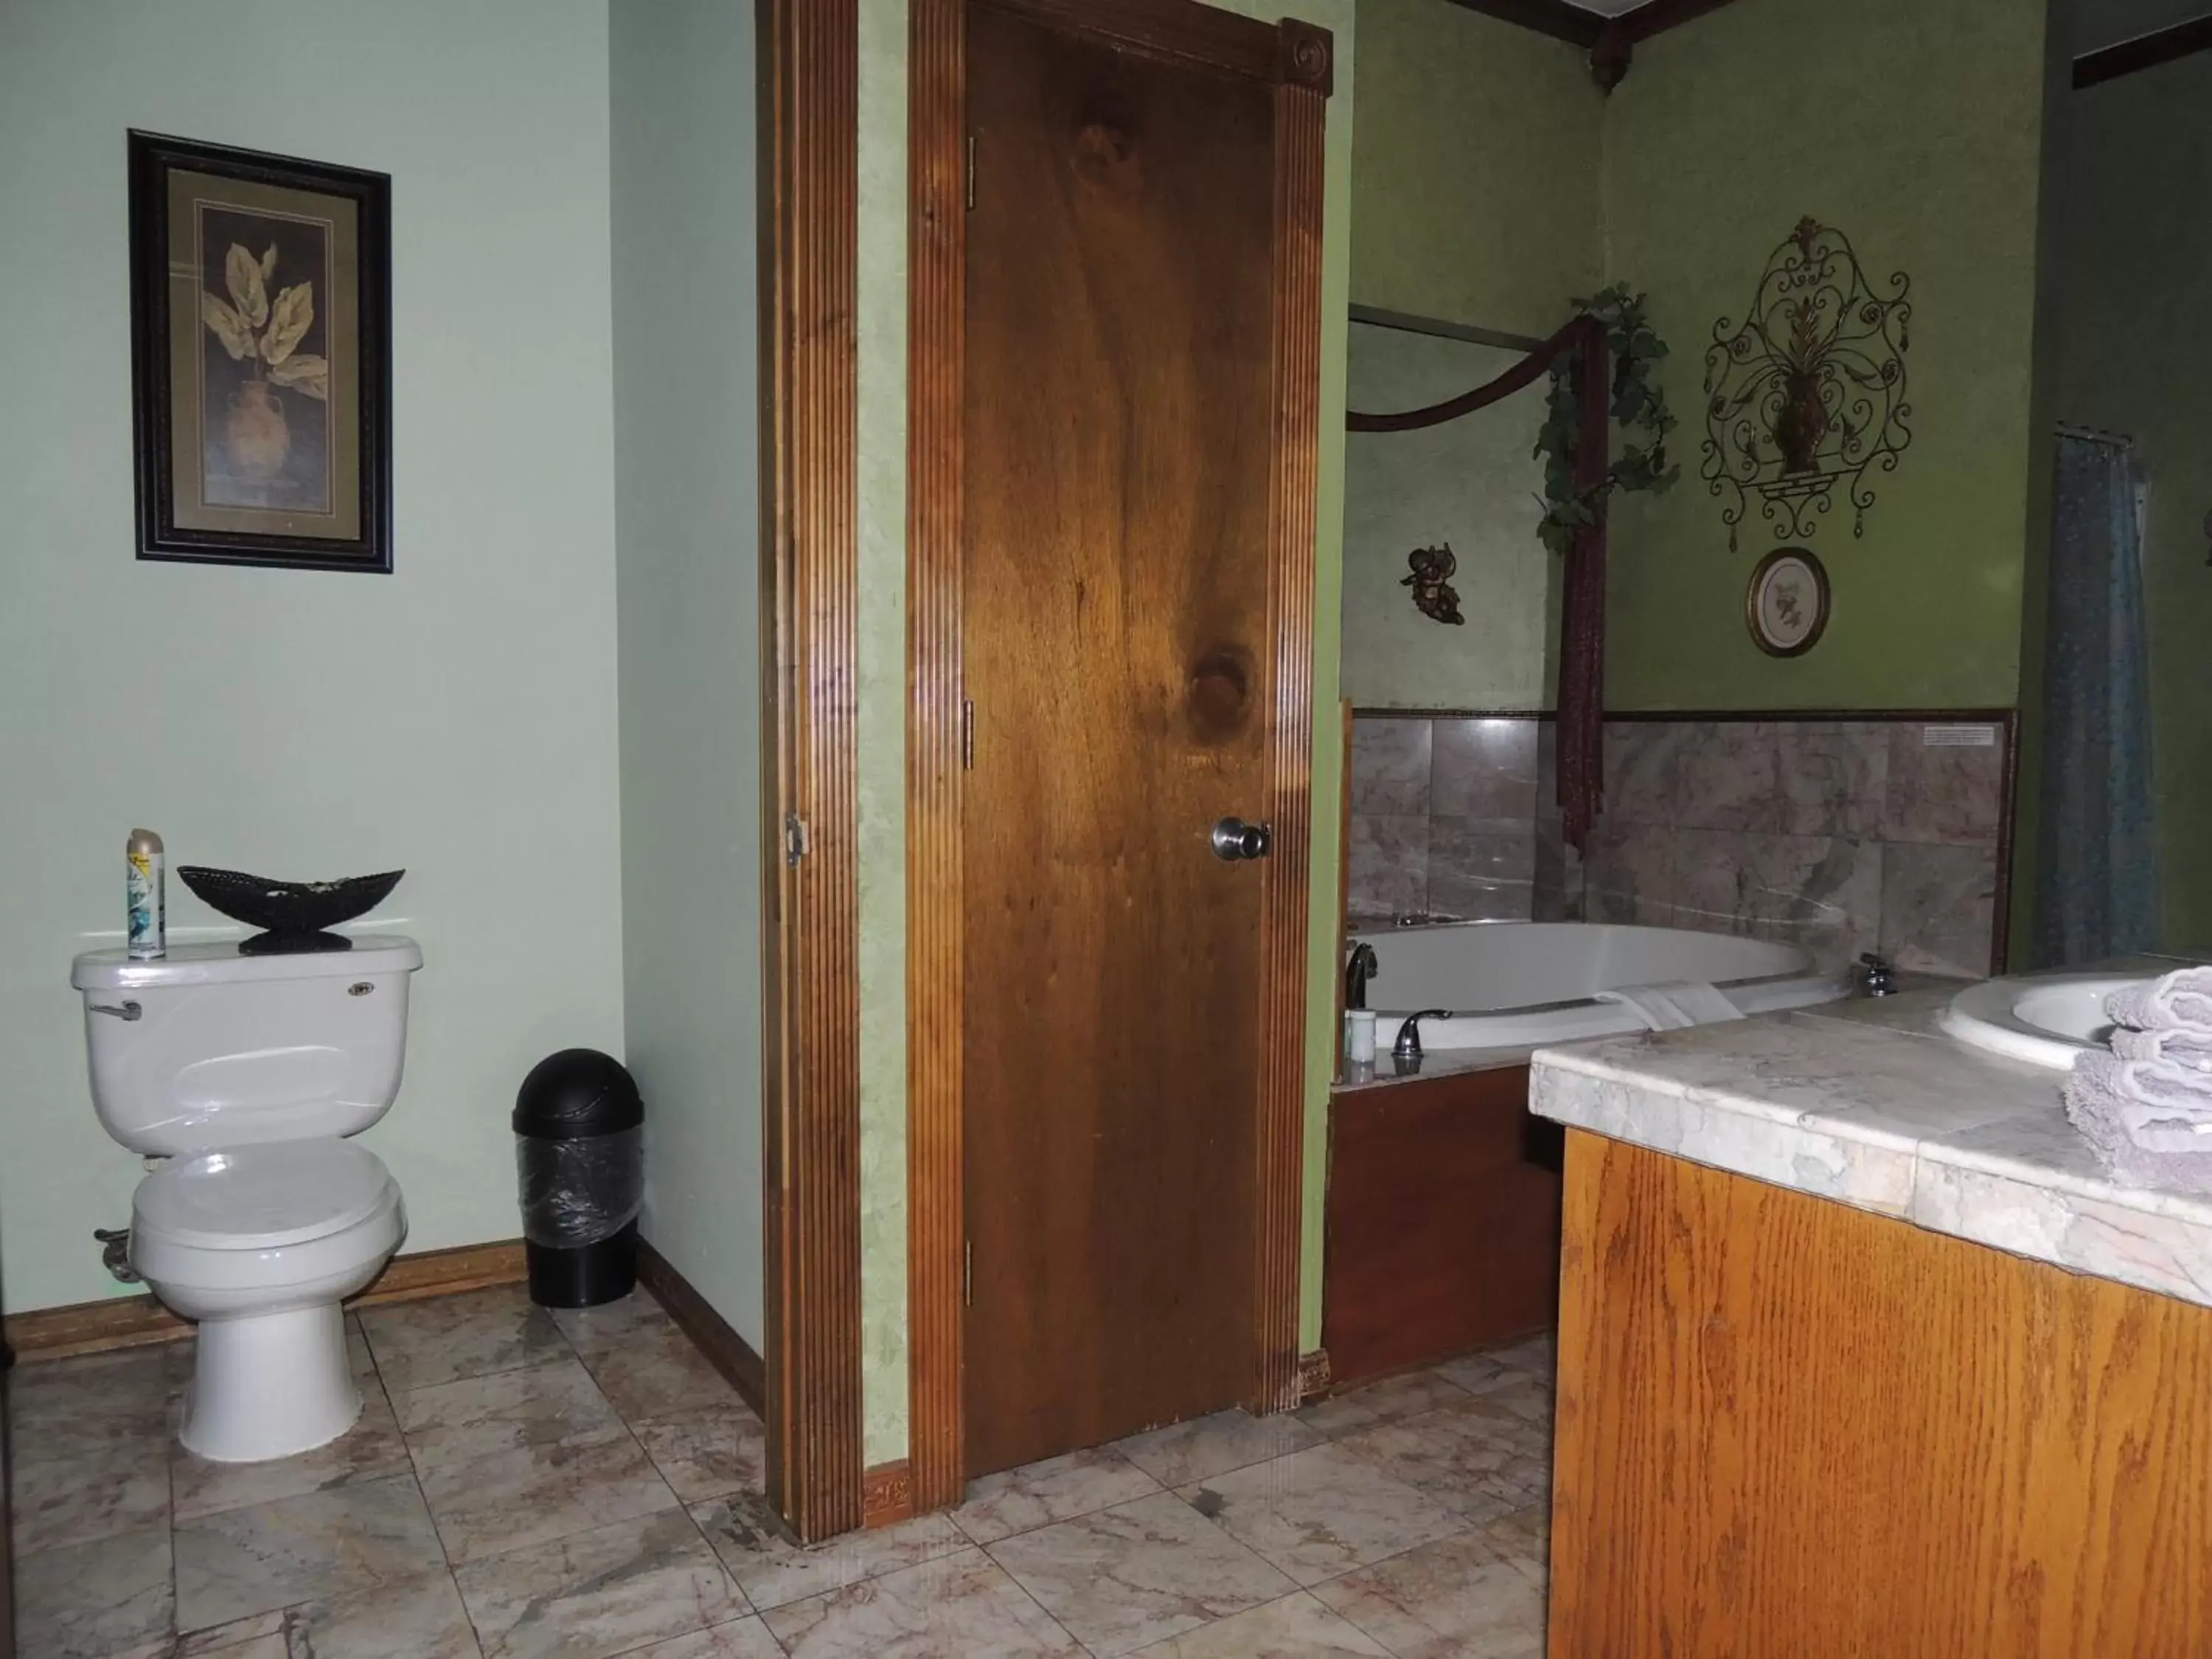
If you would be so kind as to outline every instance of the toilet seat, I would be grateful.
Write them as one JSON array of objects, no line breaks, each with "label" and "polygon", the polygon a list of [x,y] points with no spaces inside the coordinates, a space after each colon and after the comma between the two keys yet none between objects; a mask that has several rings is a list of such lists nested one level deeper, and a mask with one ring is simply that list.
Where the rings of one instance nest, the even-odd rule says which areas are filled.
[{"label": "toilet seat", "polygon": [[390,1172],[372,1152],[345,1139],[317,1139],[259,1143],[208,1151],[176,1159],[141,1182],[134,1199],[134,1233],[193,1249],[261,1251],[323,1239],[354,1227],[397,1200]]}]

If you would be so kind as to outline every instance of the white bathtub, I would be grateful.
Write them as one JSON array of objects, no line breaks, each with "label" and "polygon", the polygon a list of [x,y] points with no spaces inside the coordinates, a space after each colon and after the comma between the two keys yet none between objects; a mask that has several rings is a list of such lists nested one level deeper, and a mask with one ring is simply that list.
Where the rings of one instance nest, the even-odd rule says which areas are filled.
[{"label": "white bathtub", "polygon": [[1680,981],[1712,984],[1738,1012],[1747,1015],[1835,1000],[1850,991],[1844,975],[1818,971],[1809,954],[1791,945],[1688,930],[1583,923],[1474,922],[1393,929],[1356,935],[1374,948],[1379,967],[1369,987],[1368,1005],[1376,1010],[1378,1057],[1387,1055],[1405,1017],[1423,1009],[1449,1009],[1452,1018],[1422,1020],[1418,1030],[1425,1050],[1528,1048],[1646,1029],[1648,1021],[1622,1003],[1598,1000],[1601,993]]}]

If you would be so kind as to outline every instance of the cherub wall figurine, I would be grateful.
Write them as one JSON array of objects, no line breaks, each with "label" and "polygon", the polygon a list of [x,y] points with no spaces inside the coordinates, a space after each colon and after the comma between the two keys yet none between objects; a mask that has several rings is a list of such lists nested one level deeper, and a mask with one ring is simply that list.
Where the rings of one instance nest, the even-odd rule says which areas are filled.
[{"label": "cherub wall figurine", "polygon": [[1456,591],[1448,583],[1456,568],[1455,556],[1449,544],[1415,550],[1407,556],[1412,574],[1401,580],[1400,585],[1412,587],[1414,605],[1421,613],[1439,623],[1455,625],[1463,624]]}]

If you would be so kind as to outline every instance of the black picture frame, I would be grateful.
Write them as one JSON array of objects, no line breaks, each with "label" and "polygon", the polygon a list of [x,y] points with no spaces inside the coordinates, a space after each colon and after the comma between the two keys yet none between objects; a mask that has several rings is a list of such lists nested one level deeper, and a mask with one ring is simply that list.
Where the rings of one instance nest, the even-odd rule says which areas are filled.
[{"label": "black picture frame", "polygon": [[[131,130],[127,139],[137,557],[149,560],[390,574],[392,565],[389,174]],[[291,353],[298,343],[278,340],[260,351],[246,341],[259,434],[252,463],[266,475],[273,451],[278,476],[252,480],[260,494],[224,475],[234,496],[215,501],[204,485],[179,501],[178,441],[198,442],[197,471],[205,478],[211,390],[198,380],[179,432],[177,362],[198,352],[218,371],[226,366],[202,334],[213,331],[219,347],[239,342],[202,317],[178,319],[172,296],[184,282],[206,286],[205,271],[173,270],[172,177],[180,171],[223,182],[326,198],[345,234],[309,244],[329,251],[320,292],[309,343],[325,350],[295,354],[293,382],[278,381],[277,349]],[[322,494],[305,509],[280,495],[296,487],[283,471],[313,447],[291,441],[283,397],[303,410],[321,405],[321,426],[301,428],[321,443],[314,485]],[[258,213],[281,229],[287,215],[213,202],[195,204],[195,229],[210,211],[250,225]],[[301,363],[327,365],[307,387],[298,384]],[[269,237],[268,263],[250,262],[272,274],[280,258],[277,240]],[[235,324],[240,315],[216,294],[216,310]],[[341,308],[334,295],[349,291],[351,306]],[[241,386],[226,395],[235,410]]]}]

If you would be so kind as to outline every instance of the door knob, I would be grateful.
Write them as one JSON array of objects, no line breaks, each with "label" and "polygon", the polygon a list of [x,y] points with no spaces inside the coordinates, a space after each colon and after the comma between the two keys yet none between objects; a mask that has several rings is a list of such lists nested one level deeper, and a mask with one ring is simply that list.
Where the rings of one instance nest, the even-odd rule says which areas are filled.
[{"label": "door knob", "polygon": [[1212,827],[1210,842],[1217,857],[1228,861],[1258,859],[1268,855],[1272,839],[1269,826],[1249,824],[1233,816],[1222,818]]}]

